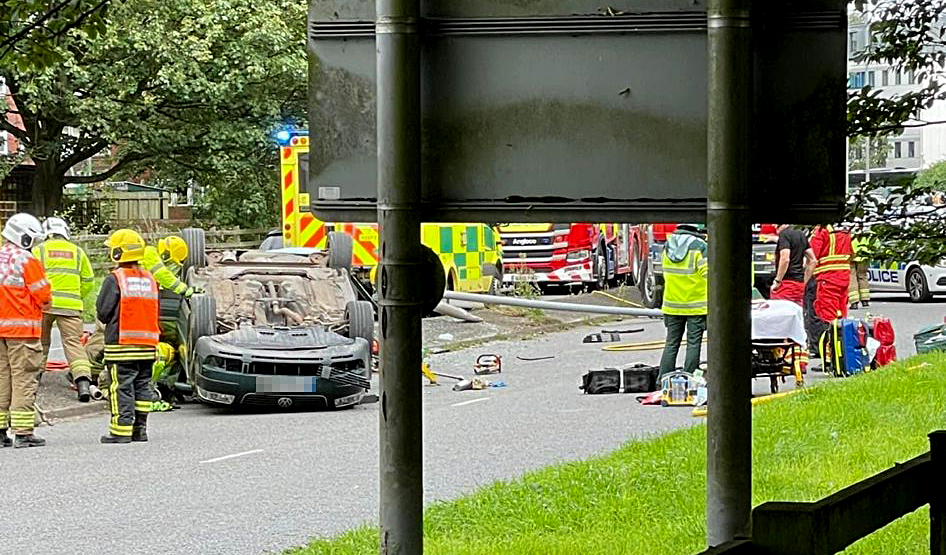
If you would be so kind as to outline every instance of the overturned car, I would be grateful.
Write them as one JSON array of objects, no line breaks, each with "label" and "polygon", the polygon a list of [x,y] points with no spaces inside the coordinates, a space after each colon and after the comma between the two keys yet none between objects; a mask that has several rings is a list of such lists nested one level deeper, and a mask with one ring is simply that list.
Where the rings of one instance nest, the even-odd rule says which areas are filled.
[{"label": "overturned car", "polygon": [[358,404],[370,386],[374,315],[372,303],[357,299],[348,270],[351,258],[350,237],[342,234],[332,234],[330,252],[275,252],[216,253],[195,259],[186,273],[187,284],[206,290],[182,303],[178,317],[185,373],[196,397],[210,404],[295,408],[341,408]]}]

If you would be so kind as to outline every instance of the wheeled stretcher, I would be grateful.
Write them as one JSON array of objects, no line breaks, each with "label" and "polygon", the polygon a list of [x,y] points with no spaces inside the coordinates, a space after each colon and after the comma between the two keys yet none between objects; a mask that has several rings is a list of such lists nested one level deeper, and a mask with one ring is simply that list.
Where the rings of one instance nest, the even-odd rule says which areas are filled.
[{"label": "wheeled stretcher", "polygon": [[752,311],[751,370],[753,378],[768,377],[770,381],[770,389],[772,393],[778,392],[780,383],[788,376],[794,376],[797,386],[803,385],[803,374],[807,361],[807,354],[804,350],[807,342],[804,326],[802,308],[793,302],[781,300],[770,300],[753,303]]}]

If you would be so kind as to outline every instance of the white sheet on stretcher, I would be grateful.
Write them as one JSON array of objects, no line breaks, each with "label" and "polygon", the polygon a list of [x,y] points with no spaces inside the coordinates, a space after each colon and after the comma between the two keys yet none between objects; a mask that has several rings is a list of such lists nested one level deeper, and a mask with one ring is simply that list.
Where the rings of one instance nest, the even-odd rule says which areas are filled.
[{"label": "white sheet on stretcher", "polygon": [[790,301],[782,300],[754,301],[751,312],[752,324],[752,339],[775,339],[779,340],[790,339],[801,346],[806,346],[806,334],[804,326],[803,312],[800,306]]}]

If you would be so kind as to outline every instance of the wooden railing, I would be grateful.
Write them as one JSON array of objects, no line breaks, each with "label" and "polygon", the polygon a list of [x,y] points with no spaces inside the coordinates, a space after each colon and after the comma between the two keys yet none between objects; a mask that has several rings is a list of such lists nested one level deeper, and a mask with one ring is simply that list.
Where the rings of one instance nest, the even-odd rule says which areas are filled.
[{"label": "wooden railing", "polygon": [[[269,229],[225,229],[223,230],[209,230],[205,232],[207,250],[223,250],[250,249],[258,247]],[[86,251],[92,261],[93,269],[102,269],[111,267],[113,263],[107,260],[107,248],[103,245],[109,235],[83,235],[74,237],[74,241]],[[168,236],[170,232],[162,233],[142,233],[142,237],[150,244],[155,245],[159,239]]]},{"label": "wooden railing", "polygon": [[819,501],[808,503],[784,502],[767,502],[752,511],[752,538],[738,539],[704,551],[699,555],[830,555],[844,550],[847,546],[925,505],[930,504],[930,555],[946,555],[946,480],[942,477],[946,467],[946,430],[929,434],[931,448],[929,452],[848,487]]}]

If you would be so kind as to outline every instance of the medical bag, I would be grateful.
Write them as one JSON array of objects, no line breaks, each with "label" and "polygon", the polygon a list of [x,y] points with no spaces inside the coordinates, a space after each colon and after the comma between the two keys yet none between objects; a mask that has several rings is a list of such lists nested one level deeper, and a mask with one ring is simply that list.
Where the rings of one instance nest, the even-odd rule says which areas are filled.
[{"label": "medical bag", "polygon": [[821,338],[820,349],[826,372],[830,372],[838,377],[849,376],[861,372],[870,367],[870,360],[866,346],[868,334],[865,322],[857,319],[844,318],[833,321],[827,332]]},{"label": "medical bag", "polygon": [[934,351],[946,351],[946,324],[935,324],[920,329],[914,336],[914,340],[917,354],[922,354]]},{"label": "medical bag", "polygon": [[877,368],[886,365],[896,360],[895,335],[891,321],[887,318],[881,317],[875,317],[870,323],[872,337],[880,344],[875,353],[872,367]]}]

